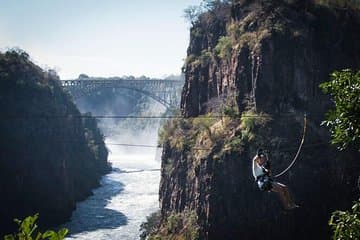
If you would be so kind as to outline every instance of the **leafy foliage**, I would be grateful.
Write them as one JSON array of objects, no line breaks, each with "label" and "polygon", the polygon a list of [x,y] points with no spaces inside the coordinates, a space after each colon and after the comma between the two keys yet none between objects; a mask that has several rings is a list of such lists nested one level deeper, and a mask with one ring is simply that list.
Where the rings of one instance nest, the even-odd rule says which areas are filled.
[{"label": "leafy foliage", "polygon": [[255,136],[255,129],[265,125],[271,118],[267,114],[261,113],[257,113],[253,110],[249,110],[249,111],[244,112],[241,117],[241,126],[242,132],[241,130],[242,135],[242,139],[245,141],[250,141],[254,140]]},{"label": "leafy foliage", "polygon": [[180,230],[181,227],[182,229],[182,223],[181,214],[179,214],[173,213],[168,216],[166,224],[166,228],[169,233],[174,233]]},{"label": "leafy foliage", "polygon": [[146,221],[141,224],[140,229],[141,233],[140,238],[141,240],[145,240],[147,237],[148,236],[154,232],[159,225],[160,224],[160,220],[161,214],[160,216],[160,211],[157,211],[153,213],[146,217]]},{"label": "leafy foliage", "polygon": [[327,113],[326,120],[322,123],[331,129],[330,130],[332,137],[332,143],[338,145],[339,150],[343,150],[351,145],[357,146],[359,149],[360,143],[360,71],[354,72],[348,69],[340,71],[337,71],[331,74],[331,80],[320,84],[320,86],[325,93],[330,94],[335,105],[335,109],[332,109]]},{"label": "leafy foliage", "polygon": [[355,202],[350,211],[334,211],[330,219],[329,224],[331,227],[333,231],[333,239],[336,240],[343,240],[360,239],[360,200],[359,200]]},{"label": "leafy foliage", "polygon": [[[227,15],[227,11],[226,11],[230,5],[231,1],[229,0],[203,0],[199,6],[192,5],[187,7],[188,8],[184,9],[184,13],[183,17],[189,22],[190,22],[192,26],[199,22],[200,18],[205,14],[210,12],[216,15],[222,15],[220,16],[215,16],[218,17],[223,17],[223,15]],[[223,13],[226,12],[226,14]]]},{"label": "leafy foliage", "polygon": [[171,212],[166,218],[161,229],[158,233],[154,233],[150,234],[149,239],[150,240],[199,240],[199,226],[197,222],[197,214],[193,211],[185,210],[180,213]]},{"label": "leafy foliage", "polygon": [[232,49],[232,43],[231,38],[227,36],[224,36],[219,39],[218,43],[215,48],[215,52],[219,58],[220,57],[222,59],[228,59],[231,57]]},{"label": "leafy foliage", "polygon": [[202,4],[201,4],[204,9],[208,11],[217,11],[222,8],[225,6],[223,5],[229,5],[231,2],[231,0],[203,0]]},{"label": "leafy foliage", "polygon": [[22,220],[15,219],[14,221],[18,224],[19,228],[18,229],[18,233],[8,235],[4,236],[4,240],[60,240],[64,239],[68,232],[68,230],[64,228],[59,230],[58,232],[53,231],[49,230],[44,233],[39,232],[37,229],[38,229],[38,225],[36,223],[37,220],[39,215],[35,214],[34,216],[29,216]]},{"label": "leafy foliage", "polygon": [[184,13],[183,17],[189,22],[193,25],[197,22],[199,17],[202,12],[202,10],[200,6],[196,6],[193,5],[189,6],[185,9],[184,8]]},{"label": "leafy foliage", "polygon": [[169,143],[172,148],[179,150],[188,149],[192,144],[193,146],[194,139],[190,136],[192,135],[189,130],[191,129],[191,119],[175,119],[167,121],[164,125],[163,125],[159,131],[159,145],[166,144],[164,143]]},{"label": "leafy foliage", "polygon": [[161,128],[159,132],[159,145],[167,143],[173,148],[179,151],[185,150],[188,151],[192,149],[196,145],[196,140],[199,136],[206,135],[212,142],[216,142],[216,137],[213,133],[212,127],[216,121],[216,117],[209,113],[208,114],[199,116],[194,118],[188,118],[172,119],[166,122]]}]

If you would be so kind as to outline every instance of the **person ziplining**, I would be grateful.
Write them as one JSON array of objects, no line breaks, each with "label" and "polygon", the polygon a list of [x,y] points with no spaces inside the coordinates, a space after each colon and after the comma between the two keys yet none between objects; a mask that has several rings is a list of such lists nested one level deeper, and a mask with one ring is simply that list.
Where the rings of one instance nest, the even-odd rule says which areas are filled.
[{"label": "person ziplining", "polygon": [[295,156],[293,160],[288,167],[278,174],[273,176],[271,170],[271,163],[264,151],[261,149],[258,150],[252,161],[252,172],[256,182],[260,190],[265,191],[272,191],[278,193],[282,202],[283,202],[284,208],[288,210],[293,209],[299,207],[294,201],[290,195],[289,190],[287,186],[281,183],[274,181],[274,179],[286,173],[293,166],[297,159],[299,155],[305,139],[307,120],[306,113],[304,116],[304,122],[303,135],[299,147]]},{"label": "person ziplining", "polygon": [[287,186],[281,183],[277,182],[272,178],[271,169],[271,165],[269,160],[263,150],[259,149],[257,153],[253,159],[252,169],[253,171],[253,175],[258,186],[260,190],[265,191],[272,191],[278,193],[283,204],[285,209],[290,210],[299,207],[293,200],[291,197]]}]

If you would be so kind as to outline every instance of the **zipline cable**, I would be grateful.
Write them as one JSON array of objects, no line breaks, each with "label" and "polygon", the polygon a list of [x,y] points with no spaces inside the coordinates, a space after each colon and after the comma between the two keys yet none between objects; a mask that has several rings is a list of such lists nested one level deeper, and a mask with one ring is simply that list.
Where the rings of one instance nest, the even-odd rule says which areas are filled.
[{"label": "zipline cable", "polygon": [[270,115],[243,114],[236,115],[232,116],[228,115],[201,115],[190,117],[186,117],[181,115],[163,116],[158,116],[154,115],[152,116],[130,115],[4,115],[0,116],[0,119],[27,119],[36,118],[40,119],[45,118],[43,119],[60,118],[84,118],[107,119],[195,119],[193,118],[205,119],[222,118],[224,117],[237,119],[246,118],[262,118],[271,119],[274,117],[293,117],[295,114],[291,112],[285,113]]},{"label": "zipline cable", "polygon": [[[118,143],[114,142],[106,143],[105,141],[105,145],[108,146],[115,146],[134,147],[153,148],[163,148],[163,146],[159,145],[136,144],[122,143]],[[320,146],[327,146],[330,144],[329,143],[321,141],[319,142],[318,142],[310,144],[306,144],[302,146],[302,149],[307,148],[312,148]],[[285,148],[278,148],[277,151],[283,152],[287,152],[291,150],[298,149],[298,147],[290,147],[292,148],[287,147]],[[210,150],[213,148],[205,147],[194,147],[191,149],[196,150]],[[73,143],[77,143],[81,142],[85,144],[87,144],[87,142],[77,141],[60,141],[58,142],[64,143],[68,143],[72,144]],[[101,144],[100,142],[96,142],[92,144]],[[360,185],[360,181],[359,179],[359,183]]]},{"label": "zipline cable", "polygon": [[283,175],[284,174],[293,166],[297,159],[301,151],[305,138],[307,122],[307,117],[305,113],[304,115],[304,120],[303,135],[299,146],[296,154],[293,160],[288,167],[278,174],[275,175],[274,178],[277,178]]}]

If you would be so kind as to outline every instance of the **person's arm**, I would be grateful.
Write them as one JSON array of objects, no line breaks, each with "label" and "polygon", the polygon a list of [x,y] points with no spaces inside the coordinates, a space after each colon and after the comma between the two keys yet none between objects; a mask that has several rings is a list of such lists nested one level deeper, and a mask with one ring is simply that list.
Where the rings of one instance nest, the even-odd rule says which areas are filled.
[{"label": "person's arm", "polygon": [[260,158],[256,158],[256,163],[263,171],[263,173],[270,174],[270,169],[265,166],[267,165],[266,162],[268,160],[264,161],[264,159],[261,163],[260,160],[259,162]]},{"label": "person's arm", "polygon": [[271,163],[267,156],[266,155],[266,160],[263,165],[263,169],[266,171],[269,176],[271,176],[272,173],[271,168]]},{"label": "person's arm", "polygon": [[257,178],[255,174],[255,164],[257,164],[257,157],[256,155],[253,159],[252,164],[252,173],[254,178],[256,179]]}]

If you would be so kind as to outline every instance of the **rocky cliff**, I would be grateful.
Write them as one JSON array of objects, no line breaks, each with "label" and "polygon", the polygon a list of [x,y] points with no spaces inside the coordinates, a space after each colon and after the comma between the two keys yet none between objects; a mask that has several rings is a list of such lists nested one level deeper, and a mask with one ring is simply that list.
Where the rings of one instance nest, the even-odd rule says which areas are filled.
[{"label": "rocky cliff", "polygon": [[105,146],[103,137],[97,126],[97,122],[89,115],[78,117],[81,115],[68,94],[63,91],[58,78],[54,72],[43,70],[31,62],[28,55],[24,52],[16,50],[12,50],[5,53],[0,53],[0,107],[1,111],[0,126],[0,193],[1,197],[0,216],[0,234],[9,233],[16,227],[13,222],[13,218],[20,218],[40,212],[40,225],[44,227],[61,223],[70,217],[77,201],[82,200],[91,193],[91,189],[97,186],[99,179],[109,168],[107,160],[108,151]]},{"label": "rocky cliff", "polygon": [[[329,98],[322,93],[318,86],[322,82],[327,81],[331,71],[347,68],[360,69],[360,47],[357,43],[360,39],[360,14],[358,10],[322,6],[309,1],[247,1],[243,0],[215,8],[201,14],[191,29],[191,36],[187,59],[184,68],[186,79],[182,95],[181,108],[186,119],[168,122],[161,135],[164,145],[162,160],[162,176],[160,190],[160,202],[162,218],[161,227],[152,235],[164,239],[329,239],[328,219],[333,210],[348,207],[359,195],[356,183],[360,170],[359,153],[351,150],[340,153],[328,144],[329,138],[326,128],[319,126],[331,104]],[[251,160],[259,146],[268,149],[273,163],[273,171],[278,172],[287,167],[297,151],[303,131],[303,115],[308,114],[305,141],[299,159],[293,168],[277,180],[288,185],[296,201],[302,207],[292,211],[284,211],[276,194],[258,191],[251,173]]]}]

